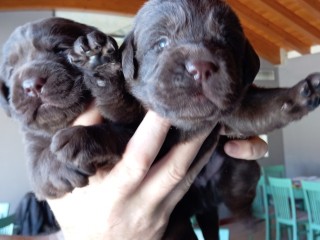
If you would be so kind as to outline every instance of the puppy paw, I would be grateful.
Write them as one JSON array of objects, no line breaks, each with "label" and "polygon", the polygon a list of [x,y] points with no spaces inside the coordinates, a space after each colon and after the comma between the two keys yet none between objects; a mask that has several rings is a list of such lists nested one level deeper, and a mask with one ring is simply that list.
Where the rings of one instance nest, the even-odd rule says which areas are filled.
[{"label": "puppy paw", "polygon": [[73,189],[83,187],[89,184],[89,179],[87,174],[82,172],[71,164],[65,163],[59,161],[53,157],[49,158],[45,168],[37,166],[32,173],[31,178],[34,191],[39,199],[52,199],[59,198],[63,196],[67,193],[72,192]]},{"label": "puppy paw", "polygon": [[293,100],[285,102],[283,106],[282,107],[283,110],[286,110],[292,112],[298,112],[302,110],[306,112],[312,111],[320,105],[320,73],[315,73],[310,75],[305,79],[300,82],[288,91],[290,90],[289,95],[293,94]]},{"label": "puppy paw", "polygon": [[86,127],[80,126],[74,126],[76,127],[66,128],[61,130],[56,133],[53,138],[51,144],[50,149],[53,154],[55,154],[58,160],[68,165],[70,168],[75,169],[80,172],[87,175],[92,175],[96,173],[96,169],[93,163],[93,152],[90,146],[93,140],[87,133]]},{"label": "puppy paw", "polygon": [[68,58],[71,63],[81,68],[89,70],[93,70],[97,67],[103,64],[107,63],[111,63],[116,61],[118,52],[118,47],[116,42],[113,38],[108,36],[101,32],[97,31],[93,31],[85,36],[80,36],[74,43],[73,48],[68,54]]}]

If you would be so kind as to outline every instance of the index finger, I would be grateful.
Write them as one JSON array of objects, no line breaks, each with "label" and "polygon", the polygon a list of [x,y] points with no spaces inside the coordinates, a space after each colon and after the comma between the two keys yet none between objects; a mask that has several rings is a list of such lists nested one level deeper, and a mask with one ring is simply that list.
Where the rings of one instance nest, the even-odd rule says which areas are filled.
[{"label": "index finger", "polygon": [[157,155],[163,143],[170,128],[170,123],[165,119],[158,116],[155,112],[149,111],[141,123],[133,136],[128,143],[122,158],[121,160],[112,170],[109,176],[116,178],[113,180],[119,184],[123,184],[125,186],[118,186],[116,187],[124,188],[128,187],[135,188],[144,178]]}]

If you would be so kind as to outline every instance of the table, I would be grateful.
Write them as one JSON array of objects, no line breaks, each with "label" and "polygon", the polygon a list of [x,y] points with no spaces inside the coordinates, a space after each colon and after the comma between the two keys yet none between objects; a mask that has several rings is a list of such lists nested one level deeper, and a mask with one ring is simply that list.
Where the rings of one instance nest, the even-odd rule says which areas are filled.
[{"label": "table", "polygon": [[[304,198],[303,193],[303,191],[301,187],[301,181],[305,180],[306,181],[319,181],[320,183],[320,177],[316,176],[297,176],[299,177],[295,177],[291,178],[292,182],[292,183],[294,198],[298,200],[302,200]],[[266,189],[267,195],[271,195],[270,185],[269,187],[267,184]]]}]

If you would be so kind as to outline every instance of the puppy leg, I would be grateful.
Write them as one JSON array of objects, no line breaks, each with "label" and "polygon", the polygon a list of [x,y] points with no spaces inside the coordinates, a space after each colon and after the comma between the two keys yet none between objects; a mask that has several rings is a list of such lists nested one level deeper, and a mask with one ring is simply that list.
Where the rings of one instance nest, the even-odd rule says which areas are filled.
[{"label": "puppy leg", "polygon": [[218,240],[219,238],[219,221],[218,208],[214,208],[210,210],[212,211],[208,211],[202,214],[197,214],[196,217],[198,223],[200,227],[203,234],[205,240]]},{"label": "puppy leg", "polygon": [[162,239],[163,240],[197,240],[197,238],[193,230],[193,228],[189,219],[189,217],[182,213],[178,213],[178,211],[174,210],[170,217],[170,219],[165,233]]},{"label": "puppy leg", "polygon": [[69,53],[68,56],[69,61],[74,64],[84,72],[84,80],[86,85],[90,90],[95,99],[97,105],[101,113],[105,118],[115,122],[127,124],[141,121],[144,114],[143,109],[138,101],[131,96],[126,90],[119,57],[118,47],[114,39],[98,31],[95,31],[87,35],[79,37],[75,42],[73,48]]},{"label": "puppy leg", "polygon": [[251,161],[236,159],[229,157],[225,156],[225,160],[221,168],[220,173],[220,177],[218,181],[217,186],[218,193],[222,200],[226,205],[236,216],[241,217],[250,217],[251,213],[251,205],[254,199],[256,192],[256,186],[258,182],[260,175],[260,168],[259,164],[255,161]]},{"label": "puppy leg", "polygon": [[63,129],[59,131],[54,135],[50,148],[52,152],[56,155],[58,160],[73,167],[78,169],[88,175],[92,175],[96,173],[97,168],[106,167],[112,167],[120,158],[124,150],[126,145],[134,131],[127,128],[122,128],[118,126],[114,126],[110,123],[103,123],[105,124],[83,127],[85,126],[77,126]]},{"label": "puppy leg", "polygon": [[38,199],[57,198],[61,197],[68,192],[70,192],[77,187],[82,187],[88,184],[88,178],[89,174],[81,169],[67,162],[63,162],[58,160],[56,155],[50,151],[49,144],[50,146],[51,139],[46,137],[41,136],[30,133],[26,135],[26,141],[29,144],[27,149],[28,153],[27,164],[31,182],[32,188]]},{"label": "puppy leg", "polygon": [[298,120],[319,106],[320,102],[320,73],[312,74],[291,88],[273,88],[269,89],[265,88],[260,88],[252,86],[248,91],[242,102],[241,106],[230,116],[224,119],[224,127],[223,132],[227,135],[239,136],[243,135],[247,136],[265,133],[284,126],[293,121]]}]

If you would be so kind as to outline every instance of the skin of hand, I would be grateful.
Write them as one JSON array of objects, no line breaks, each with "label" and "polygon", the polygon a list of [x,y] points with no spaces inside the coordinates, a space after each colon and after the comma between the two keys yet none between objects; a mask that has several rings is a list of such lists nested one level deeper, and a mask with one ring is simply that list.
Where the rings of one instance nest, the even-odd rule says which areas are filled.
[{"label": "skin of hand", "polygon": [[[106,240],[110,239],[117,240],[129,239],[136,240],[156,240],[161,238],[166,228],[169,217],[175,206],[187,191],[202,168],[207,162],[212,152],[208,152],[206,156],[190,168],[192,162],[207,135],[201,136],[187,143],[180,144],[171,149],[165,157],[153,165],[153,163],[170,127],[169,121],[159,117],[156,113],[149,111],[128,144],[121,160],[108,172],[99,172],[89,179],[89,185],[85,187],[76,189],[62,198],[48,201],[62,229],[63,234],[66,240]],[[241,157],[248,159],[255,159],[264,155],[267,149],[267,144],[257,137],[246,140],[234,140],[227,143],[224,148],[230,156]],[[96,108],[90,108],[87,112],[82,115],[75,121],[73,125],[88,125],[100,122],[101,118]]]},{"label": "skin of hand", "polygon": [[224,149],[225,153],[232,157],[241,159],[250,160],[255,160],[260,158],[264,156],[264,154],[268,151],[268,147],[267,143],[257,136],[254,136],[247,139],[239,140],[231,140],[227,142],[224,146]]}]

